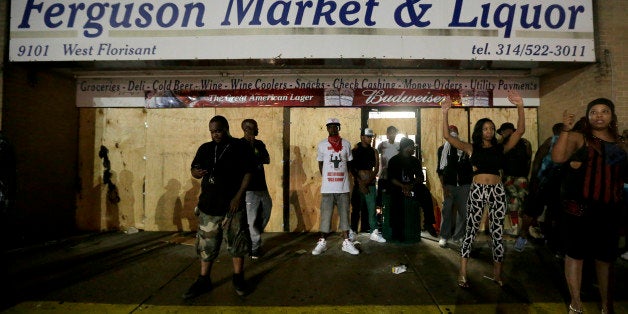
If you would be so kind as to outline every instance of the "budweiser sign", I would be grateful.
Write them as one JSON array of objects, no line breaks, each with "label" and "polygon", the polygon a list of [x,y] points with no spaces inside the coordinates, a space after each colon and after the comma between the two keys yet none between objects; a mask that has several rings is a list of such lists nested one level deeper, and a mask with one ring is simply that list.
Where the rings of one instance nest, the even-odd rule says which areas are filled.
[{"label": "budweiser sign", "polygon": [[361,106],[439,106],[439,104],[446,96],[450,96],[455,105],[462,105],[460,90],[443,90],[421,89],[356,89],[354,97],[354,105]]}]

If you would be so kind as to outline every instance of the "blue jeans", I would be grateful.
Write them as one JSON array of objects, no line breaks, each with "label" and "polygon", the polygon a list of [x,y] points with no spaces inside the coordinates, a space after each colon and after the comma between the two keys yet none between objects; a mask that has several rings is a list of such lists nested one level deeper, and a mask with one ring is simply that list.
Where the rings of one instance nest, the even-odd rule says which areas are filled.
[{"label": "blue jeans", "polygon": [[[445,188],[450,192],[445,194],[442,211],[442,218],[440,232],[440,236],[445,239],[462,239],[465,231],[467,211],[466,207],[466,203],[469,196],[470,184],[457,186],[453,185],[445,185]],[[455,226],[455,230],[452,237],[452,227]]]},{"label": "blue jeans", "polygon": [[272,204],[272,200],[268,191],[246,191],[246,195],[245,199],[246,203],[247,219],[250,234],[252,243],[252,247],[251,248],[253,252],[257,251],[261,245],[261,234],[264,230],[270,219]]}]

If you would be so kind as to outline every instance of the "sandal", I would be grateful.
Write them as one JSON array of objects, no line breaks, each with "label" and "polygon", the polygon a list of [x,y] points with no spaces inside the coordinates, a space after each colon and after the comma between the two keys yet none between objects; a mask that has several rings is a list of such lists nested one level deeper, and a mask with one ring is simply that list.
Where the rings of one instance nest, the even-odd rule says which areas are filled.
[{"label": "sandal", "polygon": [[465,289],[470,287],[469,283],[466,277],[464,276],[459,276],[458,279],[458,286]]},{"label": "sandal", "polygon": [[583,310],[582,309],[578,310],[574,308],[570,303],[569,306],[569,313],[583,314]]},{"label": "sandal", "polygon": [[495,277],[490,277],[485,275],[484,278],[488,279],[494,282],[501,287],[503,287],[503,281],[501,280],[497,280],[493,278]]}]

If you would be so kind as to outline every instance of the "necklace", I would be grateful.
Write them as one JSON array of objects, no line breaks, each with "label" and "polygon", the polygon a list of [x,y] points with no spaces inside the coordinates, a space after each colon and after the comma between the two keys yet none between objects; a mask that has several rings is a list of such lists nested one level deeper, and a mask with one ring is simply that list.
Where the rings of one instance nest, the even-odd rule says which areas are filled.
[{"label": "necklace", "polygon": [[229,148],[230,144],[227,144],[218,157],[217,154],[218,145],[215,146],[214,163],[214,169],[216,164],[219,160],[220,160],[228,148]]},{"label": "necklace", "polygon": [[218,145],[215,146],[214,163],[213,163],[211,171],[209,175],[208,183],[211,184],[215,184],[215,179],[213,174],[215,170],[217,162],[220,161],[220,160],[229,147],[230,145],[231,144],[227,144],[220,154],[219,156],[217,151],[218,149]]}]

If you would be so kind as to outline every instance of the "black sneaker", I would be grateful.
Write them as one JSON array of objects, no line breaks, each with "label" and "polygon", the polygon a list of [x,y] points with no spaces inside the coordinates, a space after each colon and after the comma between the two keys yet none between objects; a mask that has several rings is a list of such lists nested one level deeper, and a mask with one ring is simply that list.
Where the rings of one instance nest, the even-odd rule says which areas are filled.
[{"label": "black sneaker", "polygon": [[254,260],[255,260],[259,259],[262,255],[261,249],[256,249],[258,250],[253,250],[251,254],[250,253],[250,258]]},{"label": "black sneaker", "polygon": [[182,297],[185,299],[189,299],[194,298],[204,293],[209,292],[212,288],[212,286],[211,281],[209,276],[199,276],[197,279],[183,295]]},{"label": "black sneaker", "polygon": [[245,282],[243,273],[239,273],[241,274],[233,274],[232,281],[235,291],[239,296],[244,296],[246,293],[246,282]]}]

